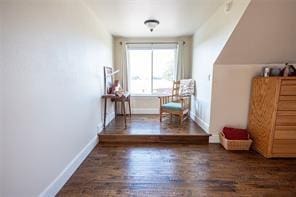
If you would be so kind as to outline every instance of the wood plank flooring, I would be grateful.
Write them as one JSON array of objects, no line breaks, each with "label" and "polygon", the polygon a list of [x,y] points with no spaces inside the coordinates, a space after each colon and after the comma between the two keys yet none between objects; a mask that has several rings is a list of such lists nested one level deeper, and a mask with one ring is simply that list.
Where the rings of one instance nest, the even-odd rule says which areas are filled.
[{"label": "wood plank flooring", "polygon": [[219,144],[199,145],[133,145],[119,146],[108,144],[110,145],[100,145],[96,147],[58,194],[58,196],[133,196],[141,197],[172,196],[296,196],[296,159],[267,159],[254,152],[232,152],[224,150]]},{"label": "wood plank flooring", "polygon": [[133,115],[130,119],[130,116],[127,121],[127,127],[128,128],[124,129],[124,118],[121,116],[119,116],[110,123],[99,135],[100,143],[167,143],[190,144],[207,144],[210,135],[206,133],[192,120],[188,119],[184,122],[182,127],[179,126],[179,123],[174,116],[172,121],[168,118],[164,118],[163,122],[159,122],[159,115]]}]

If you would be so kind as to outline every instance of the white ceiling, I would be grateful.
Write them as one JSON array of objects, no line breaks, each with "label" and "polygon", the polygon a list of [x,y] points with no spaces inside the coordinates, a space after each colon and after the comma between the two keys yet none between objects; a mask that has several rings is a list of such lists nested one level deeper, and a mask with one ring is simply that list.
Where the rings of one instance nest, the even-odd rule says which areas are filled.
[{"label": "white ceiling", "polygon": [[[110,33],[116,36],[135,37],[173,37],[193,34],[200,25],[215,12],[216,9],[226,1],[224,0],[84,0],[89,7],[93,10],[100,20]],[[153,18],[160,21],[160,24],[152,34],[144,24],[144,20]]]}]

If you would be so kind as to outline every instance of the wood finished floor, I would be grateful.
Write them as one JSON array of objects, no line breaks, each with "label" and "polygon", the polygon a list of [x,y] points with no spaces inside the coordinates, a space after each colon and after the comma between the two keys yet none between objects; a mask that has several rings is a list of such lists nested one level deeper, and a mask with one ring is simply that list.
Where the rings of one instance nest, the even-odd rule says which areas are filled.
[{"label": "wood finished floor", "polygon": [[111,121],[111,122],[101,134],[112,134],[131,135],[135,134],[142,135],[148,134],[163,135],[207,135],[193,120],[189,119],[185,120],[182,127],[179,127],[179,122],[177,117],[173,117],[172,121],[170,121],[170,118],[164,118],[163,122],[160,123],[159,119],[159,115],[133,115],[127,118],[127,127],[128,128],[124,129],[124,120],[123,116],[117,116],[117,118]]},{"label": "wood finished floor", "polygon": [[219,144],[210,144],[208,145],[130,145],[126,146],[106,145],[100,145],[96,147],[58,194],[58,196],[148,196],[226,196],[296,196],[296,159],[266,159],[254,152],[233,152],[225,151]]},{"label": "wood finished floor", "polygon": [[128,118],[127,123],[127,128],[124,128],[124,117],[120,116],[113,120],[99,135],[100,143],[120,143],[124,144],[131,143],[141,143],[139,144],[147,143],[176,144],[208,144],[209,138],[209,134],[205,133],[195,122],[190,119],[186,120],[180,128],[179,123],[177,117],[173,117],[172,121],[170,121],[170,118],[165,118],[163,122],[159,122],[159,115],[134,115]]}]

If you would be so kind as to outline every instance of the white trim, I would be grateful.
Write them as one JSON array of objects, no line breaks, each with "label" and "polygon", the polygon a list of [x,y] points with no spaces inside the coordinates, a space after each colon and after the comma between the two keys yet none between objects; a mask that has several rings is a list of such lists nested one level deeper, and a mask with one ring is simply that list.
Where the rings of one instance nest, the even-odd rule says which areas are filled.
[{"label": "white trim", "polygon": [[190,112],[190,118],[196,122],[205,132],[209,133],[209,124],[204,121],[197,116],[192,112]]},{"label": "white trim", "polygon": [[210,136],[209,141],[209,143],[220,143],[219,135],[217,134],[212,134],[212,136]]},{"label": "white trim", "polygon": [[159,108],[132,108],[132,114],[159,114]]},{"label": "white trim", "polygon": [[[115,112],[114,111],[109,113],[108,113],[106,117],[106,125],[108,125],[115,117]],[[103,129],[103,128],[102,127],[102,129]],[[100,129],[100,131],[101,131],[101,130]]]},{"label": "white trim", "polygon": [[[209,134],[212,133],[209,130],[209,124],[205,122],[198,117],[192,112],[190,112],[190,118],[196,122],[203,130]],[[217,134],[212,134],[209,138],[209,143],[220,143],[219,135]]]},{"label": "white trim", "polygon": [[98,137],[96,134],[95,137],[91,139],[87,145],[82,149],[66,167],[53,181],[39,196],[40,197],[48,197],[55,196],[64,185],[77,169],[85,159],[98,143]]},{"label": "white trim", "polygon": [[131,97],[157,97],[166,96],[170,96],[167,94],[131,94]]},{"label": "white trim", "polygon": [[[103,127],[103,123],[99,123],[97,126],[97,133],[98,135],[101,131],[102,133]],[[106,125],[107,125],[107,124],[106,123]]]},{"label": "white trim", "polygon": [[[107,114],[106,117],[106,127],[115,117],[115,112],[111,112]],[[98,135],[101,131],[102,133],[103,127],[103,123],[102,122],[98,124],[97,127],[97,133]]]}]

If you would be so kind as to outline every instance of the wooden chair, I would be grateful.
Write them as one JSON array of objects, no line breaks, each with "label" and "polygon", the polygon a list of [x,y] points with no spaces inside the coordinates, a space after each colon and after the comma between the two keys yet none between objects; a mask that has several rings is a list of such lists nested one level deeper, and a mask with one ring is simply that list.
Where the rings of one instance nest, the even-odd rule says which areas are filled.
[{"label": "wooden chair", "polygon": [[179,95],[180,89],[180,81],[174,81],[173,84],[172,95],[166,96],[161,96],[159,97],[160,101],[160,122],[162,122],[162,118],[163,114],[169,114],[172,120],[172,115],[176,115],[179,116],[180,126],[182,126],[183,121],[188,118],[188,114],[190,106],[190,96],[181,96]]}]

